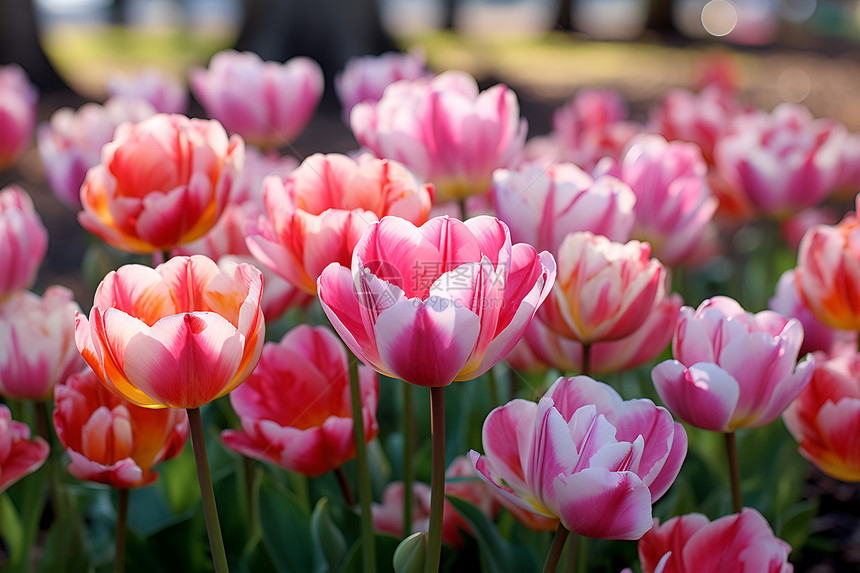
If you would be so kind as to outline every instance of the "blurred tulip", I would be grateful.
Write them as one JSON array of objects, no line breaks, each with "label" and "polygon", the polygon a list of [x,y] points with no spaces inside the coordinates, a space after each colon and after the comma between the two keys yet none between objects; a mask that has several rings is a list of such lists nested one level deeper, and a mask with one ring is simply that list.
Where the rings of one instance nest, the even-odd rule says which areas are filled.
[{"label": "blurred tulip", "polygon": [[388,52],[378,55],[368,55],[351,58],[335,79],[335,90],[343,111],[344,116],[348,123],[352,108],[357,104],[364,101],[377,102],[382,96],[386,87],[395,81],[404,80],[414,80],[425,77],[429,77],[430,73],[426,68],[424,55],[410,50],[408,53]]},{"label": "blurred tulip", "polygon": [[629,335],[641,327],[652,311],[665,297],[667,271],[659,261],[650,258],[650,245],[633,240],[625,244],[612,242],[605,237],[586,232],[568,234],[559,248],[557,258],[559,265],[557,278],[547,304],[542,307],[539,316],[546,326],[559,335],[587,344],[617,340]]},{"label": "blurred tulip", "polygon": [[268,177],[264,182],[264,199],[267,218],[260,220],[256,229],[251,228],[247,243],[251,253],[271,269],[305,292],[315,295],[317,279],[327,265],[333,262],[349,265],[355,245],[367,227],[385,215],[395,215],[419,226],[427,220],[433,196],[432,186],[418,184],[412,175],[401,165],[391,160],[380,160],[366,154],[356,160],[341,154],[315,154],[308,158],[287,177]]},{"label": "blurred tulip", "polygon": [[185,412],[171,409],[156,410],[133,405],[107,388],[90,368],[86,368],[55,387],[53,420],[58,439],[71,459],[68,471],[78,479],[106,484],[116,488],[129,488],[149,485],[157,479],[158,473],[152,469],[154,465],[172,458],[181,453],[187,439],[189,428]]},{"label": "blurred tulip", "polygon": [[500,169],[495,171],[493,177],[493,199],[497,214],[510,228],[513,241],[529,243],[537,249],[556,253],[566,234],[578,231],[586,231],[605,236],[614,241],[625,241],[629,239],[634,220],[634,205],[636,198],[628,185],[611,176],[604,176],[594,179],[574,164],[560,163],[546,168],[533,164],[525,165],[515,171]]},{"label": "blurred tulip", "polygon": [[48,443],[39,436],[30,441],[30,429],[26,424],[12,420],[9,408],[4,404],[0,404],[0,492],[2,492],[21,478],[37,470],[48,457],[50,449]]},{"label": "blurred tulip", "polygon": [[651,243],[653,255],[666,265],[675,266],[689,262],[700,246],[717,207],[717,200],[711,196],[706,179],[707,167],[696,144],[684,142],[668,142],[660,135],[638,135],[630,141],[616,172],[606,163],[599,164],[596,170],[607,169],[631,187],[635,196],[633,237]]},{"label": "blurred tulip", "polygon": [[787,246],[794,251],[798,250],[803,237],[808,230],[818,225],[834,225],[839,221],[839,216],[836,211],[829,207],[824,206],[819,208],[811,208],[801,211],[782,222],[780,226],[780,234]]},{"label": "blurred tulip", "polygon": [[[466,456],[459,456],[452,461],[445,473],[446,480],[445,495],[461,498],[473,504],[489,518],[493,518],[496,507],[495,499],[486,483],[478,479],[471,462]],[[404,483],[399,481],[390,483],[384,489],[381,503],[372,506],[374,528],[381,532],[400,538],[403,532]],[[412,532],[427,532],[429,525],[431,491],[429,486],[424,483],[415,481],[412,485]],[[472,535],[472,530],[464,518],[445,500],[443,514],[442,541],[456,549],[462,548],[465,542],[460,530]],[[465,478],[473,477],[475,481],[446,481],[452,478]]]},{"label": "blurred tulip", "polygon": [[853,198],[860,190],[860,134],[856,133],[851,133],[846,136],[841,149],[841,153],[839,173],[834,194],[838,197]]},{"label": "blurred tulip", "polygon": [[624,401],[611,387],[584,376],[557,380],[538,404],[518,399],[492,411],[484,422],[482,437],[485,455],[472,451],[470,455],[477,471],[493,488],[494,493],[508,505],[514,505],[540,516],[558,519],[567,530],[589,537],[609,539],[638,539],[652,526],[651,505],[667,491],[677,475],[686,454],[687,440],[681,424],[673,422],[669,412],[646,399]]},{"label": "blurred tulip", "polygon": [[857,349],[858,344],[857,339],[859,334],[855,331],[840,330],[827,326],[818,319],[805,303],[799,294],[797,289],[794,270],[788,270],[783,273],[777,284],[775,294],[769,301],[768,308],[784,316],[796,318],[803,326],[803,342],[800,348],[799,356],[818,351],[822,351],[831,357],[847,352],[852,353]]},{"label": "blurred tulip", "polygon": [[154,269],[139,265],[126,265],[108,274],[96,291],[89,319],[77,313],[75,337],[78,349],[105,385],[134,404],[152,408],[196,408],[230,392],[245,380],[257,364],[263,345],[265,328],[261,308],[261,273],[251,265],[223,263],[220,267],[208,258],[198,255],[190,257],[175,257]]},{"label": "blurred tulip", "polygon": [[746,115],[733,123],[730,131],[720,139],[715,148],[715,164],[720,175],[732,186],[740,190],[761,213],[781,220],[801,210],[821,203],[837,187],[842,147],[846,137],[844,127],[831,120],[813,120],[807,109],[798,105],[782,104],[770,114],[759,113]]},{"label": "blurred tulip", "polygon": [[444,217],[432,219],[419,228],[398,217],[386,217],[368,228],[355,248],[351,269],[334,263],[327,267],[318,280],[319,294],[323,309],[336,330],[357,357],[382,374],[421,386],[438,387],[478,377],[506,356],[520,338],[540,305],[548,294],[555,277],[555,264],[551,255],[524,244],[512,245],[508,228],[504,223],[491,217],[475,217],[465,222]]},{"label": "blurred tulip", "polygon": [[[812,313],[823,323],[833,328],[860,332],[860,227],[855,211],[845,216],[836,226],[820,225],[813,227],[804,235],[799,248],[797,266],[795,270],[795,282],[798,292]],[[860,195],[856,206],[860,209]]]},{"label": "blurred tulip", "polygon": [[[327,327],[300,325],[285,334],[279,343],[268,342],[264,346],[259,364],[246,381],[230,395],[230,401],[241,423],[242,430],[224,430],[221,439],[227,447],[243,455],[273,463],[287,470],[315,478],[337,468],[355,457],[356,452],[351,405],[348,356],[340,340]],[[363,366],[358,370],[365,441],[370,443],[378,432],[376,413],[379,393],[377,375],[370,369]]]},{"label": "blurred tulip", "polygon": [[40,124],[37,131],[38,147],[46,177],[56,198],[75,212],[81,208],[81,189],[88,169],[99,164],[101,157],[101,147],[112,140],[116,127],[125,122],[139,122],[155,114],[156,110],[147,102],[138,98],[114,97],[103,104],[88,103],[75,110],[68,108],[60,108],[51,115],[49,122]]},{"label": "blurred tulip", "polygon": [[14,164],[26,150],[32,137],[36,119],[36,106],[38,98],[38,92],[21,67],[15,64],[0,66],[0,171]]},{"label": "blurred tulip", "polygon": [[225,50],[213,55],[207,69],[195,68],[190,71],[190,85],[195,95],[209,115],[223,124],[227,132],[239,134],[250,144],[262,147],[277,147],[294,141],[312,118],[322,96],[324,80],[320,65],[308,57],[295,57],[284,63],[264,61],[256,53]]},{"label": "blurred tulip", "polygon": [[809,384],[784,412],[783,419],[789,430],[798,442],[801,454],[830,476],[843,481],[860,482],[860,354],[854,353],[823,361],[818,361]]},{"label": "blurred tulip", "polygon": [[350,116],[350,124],[357,141],[378,156],[399,161],[416,174],[434,184],[439,202],[462,199],[468,196],[488,192],[492,183],[492,173],[497,168],[514,166],[519,159],[527,132],[527,123],[520,116],[516,94],[501,83],[479,93],[477,83],[471,76],[462,72],[445,72],[428,82],[423,80],[412,81],[404,80],[391,84],[377,103],[361,102],[354,107]]},{"label": "blurred tulip", "polygon": [[244,157],[244,144],[238,136],[229,140],[222,126],[214,121],[190,119],[184,116],[158,114],[136,124],[123,124],[117,129],[114,139],[103,147],[101,164],[89,170],[81,191],[83,211],[78,214],[79,221],[86,229],[117,248],[138,253],[166,251],[180,244],[194,241],[211,229],[226,206],[230,190],[242,168]]},{"label": "blurred tulip", "polygon": [[745,312],[738,303],[728,297],[716,297],[705,301],[694,311],[690,306],[682,309],[673,341],[674,360],[668,360],[656,366],[651,372],[654,385],[661,399],[673,414],[695,427],[727,433],[743,428],[753,428],[763,426],[775,420],[808,383],[814,367],[812,355],[797,365],[798,354],[803,338],[803,327],[797,319],[788,319],[773,311],[765,311],[755,314]]},{"label": "blurred tulip", "polygon": [[68,375],[81,369],[83,363],[75,347],[73,316],[79,309],[70,290],[61,286],[49,286],[42,297],[27,291],[15,293],[0,304],[0,395],[10,399],[43,402],[51,399],[55,385],[63,381]]},{"label": "blurred tulip", "polygon": [[30,288],[35,281],[37,273],[47,251],[48,241],[48,233],[27,192],[16,184],[0,190],[0,269],[0,301],[14,292]]},{"label": "blurred tulip", "polygon": [[744,508],[742,512],[728,515],[710,522],[704,514],[692,513],[673,518],[661,525],[655,518],[653,528],[643,536],[639,542],[638,547],[643,573],[754,573],[792,573],[793,567],[787,560],[792,547],[775,536],[769,525],[762,515],[754,509]]},{"label": "blurred tulip", "polygon": [[109,97],[121,97],[142,99],[151,104],[158,113],[180,114],[185,113],[188,107],[188,91],[185,85],[158,68],[146,68],[131,74],[126,74],[114,72],[108,78],[107,90]]}]

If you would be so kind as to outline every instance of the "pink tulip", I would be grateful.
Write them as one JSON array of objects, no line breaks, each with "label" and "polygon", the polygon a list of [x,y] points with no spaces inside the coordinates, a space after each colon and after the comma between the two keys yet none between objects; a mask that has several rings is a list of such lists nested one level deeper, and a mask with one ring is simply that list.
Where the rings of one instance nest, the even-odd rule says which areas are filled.
[{"label": "pink tulip", "polygon": [[[666,265],[674,266],[688,262],[700,246],[717,207],[717,200],[710,195],[706,180],[707,168],[697,145],[685,142],[668,142],[659,135],[638,135],[630,141],[617,170],[608,170],[630,186],[635,196],[633,237],[650,243],[655,256]],[[609,169],[608,163],[603,163],[596,169]]]},{"label": "pink tulip", "polygon": [[840,330],[828,326],[820,321],[808,307],[799,294],[797,289],[794,270],[787,270],[780,278],[777,284],[775,295],[769,301],[768,308],[787,317],[797,318],[803,327],[803,341],[798,355],[803,356],[811,352],[822,351],[831,357],[835,355],[856,350],[858,345],[856,331]]},{"label": "pink tulip", "polygon": [[314,60],[306,57],[295,57],[284,63],[264,61],[256,53],[225,50],[214,55],[210,61],[208,69],[196,68],[190,71],[190,82],[192,90],[209,115],[221,122],[229,133],[237,133],[251,144],[261,147],[277,147],[295,140],[311,119],[322,97],[324,80],[321,68]]},{"label": "pink tulip", "polygon": [[[446,480],[445,495],[461,498],[478,507],[488,518],[492,518],[495,512],[496,504],[488,486],[476,478],[474,469],[469,459],[464,456],[459,456],[453,460],[445,473]],[[403,519],[404,483],[399,481],[390,483],[384,489],[381,503],[372,505],[374,529],[401,539],[403,532]],[[472,529],[461,515],[445,499],[443,512],[442,541],[456,549],[462,548],[465,542],[461,530],[472,535]],[[412,525],[411,532],[428,531],[429,525],[431,492],[429,485],[416,481],[412,481]],[[463,478],[473,476],[478,481],[446,481],[452,478]]]},{"label": "pink tulip", "polygon": [[152,105],[155,110],[160,113],[180,114],[186,112],[188,105],[188,92],[185,85],[158,68],[145,68],[132,74],[112,73],[108,79],[107,91],[110,97],[121,97],[142,99]]},{"label": "pink tulip", "polygon": [[10,185],[0,191],[0,266],[3,270],[0,274],[0,301],[14,292],[30,288],[35,281],[37,273],[47,251],[48,241],[47,231],[32,202],[26,191],[16,185]]},{"label": "pink tulip", "polygon": [[839,220],[839,214],[832,208],[828,206],[824,206],[819,208],[811,208],[801,211],[782,222],[780,226],[780,235],[787,246],[794,251],[798,250],[803,237],[808,230],[818,225],[835,225]]},{"label": "pink tulip", "polygon": [[[590,374],[606,374],[626,371],[650,362],[659,356],[671,342],[682,301],[680,295],[673,293],[665,298],[653,308],[641,326],[632,333],[618,340],[592,343],[589,350]],[[534,321],[527,330],[523,339],[536,359],[553,368],[565,373],[575,373],[582,372],[583,347],[581,343],[558,335],[552,331],[539,321]],[[517,368],[508,357],[508,363]]]},{"label": "pink tulip", "polygon": [[518,160],[526,137],[527,125],[525,119],[521,119],[516,94],[504,85],[497,85],[479,93],[476,80],[463,72],[445,72],[429,82],[403,80],[390,85],[377,103],[365,102],[355,105],[350,116],[350,125],[358,141],[378,156],[397,160],[420,177],[434,184],[440,201],[456,200],[489,191],[495,168],[514,166]]},{"label": "pink tulip", "polygon": [[324,311],[340,336],[359,359],[382,374],[422,386],[437,387],[478,377],[503,358],[517,342],[547,295],[555,278],[555,264],[552,256],[525,244],[512,245],[507,225],[491,217],[476,217],[463,222],[445,217],[433,218],[419,228],[398,217],[387,217],[369,227],[355,248],[351,269],[333,263],[326,268],[318,282],[319,295]]},{"label": "pink tulip", "polygon": [[562,336],[587,344],[617,340],[631,334],[641,326],[655,307],[665,298],[667,272],[659,261],[650,258],[650,245],[633,240],[625,244],[612,242],[605,237],[587,232],[570,233],[558,249],[558,276],[548,303],[541,309],[540,318],[550,329]]},{"label": "pink tulip", "polygon": [[860,354],[855,353],[823,361],[817,361],[810,383],[788,407],[783,414],[783,419],[788,429],[799,443],[800,453],[827,474],[843,481],[860,482]]},{"label": "pink tulip", "polygon": [[834,192],[835,196],[850,198],[855,196],[860,190],[860,134],[856,133],[851,133],[846,136],[842,146],[840,161],[839,174],[837,178],[836,188]]},{"label": "pink tulip", "polygon": [[[798,252],[798,260],[795,272],[795,282],[798,292],[807,306],[820,321],[833,328],[860,332],[860,229],[856,212],[850,212],[837,226],[821,225],[813,227],[803,236]],[[860,208],[860,196],[858,196],[857,208]]]},{"label": "pink tulip", "polygon": [[113,141],[102,147],[102,163],[89,171],[81,191],[82,212],[78,214],[79,222],[88,230],[117,248],[138,253],[166,251],[178,245],[196,240],[210,230],[225,208],[232,186],[242,168],[244,157],[244,144],[238,136],[228,140],[225,130],[215,121],[189,119],[185,116],[158,114],[136,124],[125,123],[118,128]]},{"label": "pink tulip", "polygon": [[643,573],[791,573],[794,567],[787,561],[791,548],[787,543],[776,537],[764,517],[756,509],[744,508],[742,512],[729,515],[710,522],[705,515],[694,513],[673,518],[661,525],[654,519],[654,527],[639,540],[638,548]]},{"label": "pink tulip", "polygon": [[83,363],[75,348],[73,315],[80,309],[73,299],[71,291],[61,286],[49,286],[42,297],[26,291],[15,293],[0,304],[0,395],[15,400],[47,401],[52,398],[54,386],[64,380],[68,375],[81,369]]},{"label": "pink tulip", "polygon": [[38,147],[46,177],[55,196],[68,207],[76,211],[81,208],[81,189],[88,169],[99,164],[102,146],[112,141],[116,127],[125,122],[139,122],[155,114],[156,110],[147,102],[138,98],[113,97],[102,105],[91,103],[85,104],[75,111],[70,108],[61,108],[52,114],[48,123],[40,124],[37,131]]},{"label": "pink tulip", "polygon": [[32,85],[23,69],[15,64],[0,66],[0,171],[14,164],[23,154],[30,142],[36,121],[36,106],[38,95],[36,88]]},{"label": "pink tulip", "polygon": [[[356,456],[350,393],[348,356],[337,336],[324,326],[314,327],[300,325],[285,334],[279,343],[265,343],[259,364],[247,381],[230,395],[230,401],[243,429],[222,431],[222,439],[227,447],[241,454],[278,465],[289,471],[316,477],[339,467]],[[379,390],[376,372],[361,366],[359,379],[365,440],[369,443],[378,433],[376,414]]]},{"label": "pink tulip", "polygon": [[187,439],[189,428],[185,412],[171,409],[155,410],[134,405],[107,389],[88,366],[81,372],[71,375],[65,383],[55,386],[53,420],[58,438],[71,460],[67,470],[78,479],[106,484],[116,488],[129,488],[149,485],[157,479],[158,473],[152,469],[154,465],[172,458],[181,453]]},{"label": "pink tulip", "polygon": [[267,219],[260,219],[257,229],[251,229],[248,246],[255,257],[297,287],[311,294],[316,294],[316,280],[326,266],[334,261],[346,266],[351,259],[353,249],[367,227],[385,215],[394,215],[419,225],[427,220],[433,195],[432,186],[418,184],[410,173],[401,165],[393,161],[376,159],[366,154],[356,160],[341,154],[315,154],[308,158],[290,175],[284,178],[270,177],[264,181],[264,200]]},{"label": "pink tulip", "polygon": [[745,312],[738,303],[728,297],[716,297],[705,301],[695,311],[690,307],[683,307],[673,340],[673,360],[668,360],[653,368],[652,379],[660,398],[676,416],[698,428],[727,433],[742,428],[760,427],[774,421],[808,383],[815,365],[811,356],[798,365],[798,354],[803,338],[803,327],[797,319],[788,319],[773,311],[765,311],[755,314]]},{"label": "pink tulip", "polygon": [[732,186],[740,190],[760,212],[779,219],[820,203],[837,187],[842,149],[846,136],[843,126],[829,120],[813,120],[807,108],[789,104],[781,104],[770,115],[761,113],[744,116],[733,123],[731,131],[719,140],[715,149],[715,164],[720,175]]},{"label": "pink tulip", "polygon": [[224,263],[220,267],[206,257],[197,255],[190,257],[175,257],[154,269],[139,265],[126,265],[108,274],[97,289],[88,319],[77,313],[75,337],[78,349],[105,385],[134,404],[152,408],[196,408],[230,392],[245,380],[257,364],[262,350],[265,331],[260,305],[262,281],[260,271],[250,265]]},{"label": "pink tulip", "polygon": [[38,469],[48,457],[50,449],[48,443],[40,437],[30,440],[30,429],[26,424],[12,420],[9,408],[4,404],[0,404],[0,492],[2,492],[18,480]]},{"label": "pink tulip", "polygon": [[412,52],[406,53],[388,52],[377,56],[369,55],[351,58],[343,70],[335,77],[335,90],[343,110],[344,116],[348,122],[352,108],[357,104],[364,101],[377,102],[382,96],[386,87],[395,81],[404,80],[414,80],[427,77],[429,73],[425,66],[425,59],[422,53]]},{"label": "pink tulip", "polygon": [[680,423],[674,423],[669,412],[646,399],[625,401],[609,386],[584,376],[557,380],[538,404],[519,399],[493,410],[485,421],[482,434],[485,456],[472,451],[470,455],[477,471],[506,502],[543,517],[559,519],[567,530],[589,537],[612,539],[638,539],[652,527],[651,505],[669,489],[679,470],[687,449],[686,435]]},{"label": "pink tulip", "polygon": [[518,171],[496,170],[493,176],[493,198],[497,214],[511,229],[512,240],[531,244],[537,249],[556,252],[567,233],[586,231],[605,236],[614,241],[625,241],[629,239],[634,220],[634,205],[636,199],[629,186],[611,176],[604,176],[594,179],[574,164],[560,163],[545,169],[535,164],[524,165]]}]

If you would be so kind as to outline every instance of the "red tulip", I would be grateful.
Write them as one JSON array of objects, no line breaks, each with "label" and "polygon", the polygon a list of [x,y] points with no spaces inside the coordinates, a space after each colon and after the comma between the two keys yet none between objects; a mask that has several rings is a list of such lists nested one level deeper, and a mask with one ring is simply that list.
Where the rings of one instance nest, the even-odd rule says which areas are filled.
[{"label": "red tulip", "polygon": [[10,411],[6,405],[0,403],[0,493],[17,481],[40,467],[48,456],[50,448],[47,442],[40,437],[30,440],[30,429],[26,424],[12,420]]}]

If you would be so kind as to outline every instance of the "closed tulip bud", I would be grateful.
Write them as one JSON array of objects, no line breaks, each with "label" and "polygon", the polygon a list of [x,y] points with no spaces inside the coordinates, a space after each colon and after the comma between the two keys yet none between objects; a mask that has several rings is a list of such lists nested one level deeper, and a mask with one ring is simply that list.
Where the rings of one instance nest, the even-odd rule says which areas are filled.
[{"label": "closed tulip bud", "polygon": [[0,66],[0,171],[14,164],[21,156],[29,145],[33,132],[36,120],[36,106],[38,98],[38,93],[35,87],[31,83],[22,68],[15,64]]},{"label": "closed tulip bud", "polygon": [[425,66],[425,60],[422,54],[411,51],[407,53],[387,52],[380,55],[368,55],[351,58],[335,79],[335,90],[343,110],[344,117],[348,123],[351,110],[357,104],[364,101],[377,102],[382,96],[386,87],[395,81],[404,80],[415,80],[430,75]]},{"label": "closed tulip bud", "polygon": [[181,114],[187,112],[188,102],[188,91],[185,85],[158,68],[147,68],[131,74],[113,73],[108,79],[107,91],[110,97],[126,97],[142,99],[150,104],[159,113]]},{"label": "closed tulip bud", "polygon": [[46,254],[48,243],[48,233],[27,192],[14,184],[0,190],[0,264],[2,268],[0,275],[0,301],[16,292],[30,288],[35,281],[38,270]]}]

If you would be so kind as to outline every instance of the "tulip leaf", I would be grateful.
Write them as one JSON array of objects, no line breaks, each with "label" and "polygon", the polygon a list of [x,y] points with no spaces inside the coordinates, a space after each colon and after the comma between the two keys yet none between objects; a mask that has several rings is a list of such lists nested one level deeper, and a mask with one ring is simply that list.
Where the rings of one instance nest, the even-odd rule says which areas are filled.
[{"label": "tulip leaf", "polygon": [[311,515],[310,522],[311,533],[317,560],[317,573],[323,573],[337,571],[343,561],[347,548],[346,541],[343,534],[332,519],[328,499],[323,496],[317,503]]},{"label": "tulip leaf", "polygon": [[[2,524],[2,532],[0,532],[0,537],[10,555],[14,558],[25,552],[25,531],[19,515],[14,504],[8,494],[4,492],[0,496],[0,524]],[[6,571],[5,567],[1,570]]]},{"label": "tulip leaf", "polygon": [[310,516],[294,498],[290,493],[276,485],[268,476],[262,482],[260,492],[260,519],[263,542],[277,571],[281,573],[314,571],[314,547],[310,531]]},{"label": "tulip leaf", "polygon": [[779,526],[774,528],[776,536],[782,539],[791,545],[794,550],[803,547],[809,535],[810,528],[812,521],[819,513],[819,500],[804,500],[795,504],[786,510],[780,517],[780,521]]},{"label": "tulip leaf", "polygon": [[487,565],[488,570],[494,573],[504,573],[508,571],[529,571],[535,569],[535,565],[525,552],[511,545],[501,534],[489,518],[474,505],[460,498],[452,496],[446,496],[448,501],[470,526],[479,544],[483,562]]},{"label": "tulip leaf", "polygon": [[39,573],[53,573],[59,571],[67,573],[88,572],[91,568],[87,552],[87,545],[84,541],[82,524],[78,515],[69,513],[62,516],[53,522],[45,540],[38,569]]},{"label": "tulip leaf", "polygon": [[[377,570],[382,571],[390,571],[392,566],[393,556],[401,540],[389,535],[374,535],[376,554]],[[352,547],[347,555],[341,568],[339,573],[362,573],[362,551],[361,538],[359,538]]]}]

